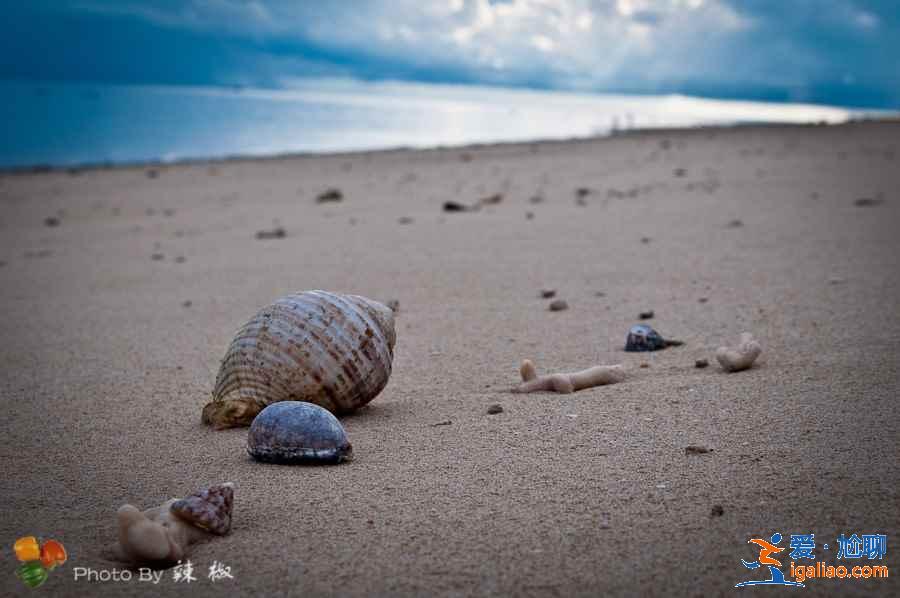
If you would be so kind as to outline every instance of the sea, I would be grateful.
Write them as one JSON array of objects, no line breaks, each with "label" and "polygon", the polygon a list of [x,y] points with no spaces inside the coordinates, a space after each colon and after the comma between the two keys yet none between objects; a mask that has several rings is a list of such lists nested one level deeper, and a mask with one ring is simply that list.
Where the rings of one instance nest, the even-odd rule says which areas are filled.
[{"label": "sea", "polygon": [[303,153],[328,153],[405,147],[420,148],[502,142],[582,138],[638,129],[762,123],[837,123],[872,115],[868,112],[830,106],[705,99],[678,95],[638,96],[578,93],[469,86],[308,78],[281,89],[238,87],[135,85],[15,81],[0,81],[0,125],[5,129],[0,146],[0,169],[181,161]]}]

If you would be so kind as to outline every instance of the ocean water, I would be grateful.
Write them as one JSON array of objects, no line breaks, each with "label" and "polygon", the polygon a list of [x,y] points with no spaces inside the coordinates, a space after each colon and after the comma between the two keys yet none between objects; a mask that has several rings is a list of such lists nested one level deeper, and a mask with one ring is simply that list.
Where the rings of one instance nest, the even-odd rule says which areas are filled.
[{"label": "ocean water", "polygon": [[401,147],[428,147],[504,141],[582,137],[606,134],[615,129],[763,122],[841,122],[864,114],[847,109],[823,106],[710,100],[680,96],[641,96],[599,95],[462,86],[391,83],[366,83],[343,80],[307,80],[283,90],[208,87],[0,82],[0,122],[5,130],[0,151],[0,168],[180,160],[306,152],[332,152]]}]

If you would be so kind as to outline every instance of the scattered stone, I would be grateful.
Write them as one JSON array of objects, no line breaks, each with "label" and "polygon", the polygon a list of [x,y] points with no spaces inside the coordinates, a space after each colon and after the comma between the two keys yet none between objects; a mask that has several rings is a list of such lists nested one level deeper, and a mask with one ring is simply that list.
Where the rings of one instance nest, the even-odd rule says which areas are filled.
[{"label": "scattered stone", "polygon": [[530,196],[529,202],[533,204],[538,204],[544,202],[545,198],[540,194],[536,194],[531,197]]},{"label": "scattered stone", "polygon": [[592,189],[585,187],[580,187],[575,190],[575,194],[577,198],[584,198],[592,193]]},{"label": "scattered stone", "polygon": [[412,224],[415,220],[411,217],[405,216],[398,218],[398,223],[402,225]]},{"label": "scattered stone", "polygon": [[542,289],[540,292],[540,297],[544,299],[550,299],[555,297],[556,295],[556,290],[554,289]]},{"label": "scattered stone", "polygon": [[60,225],[60,219],[56,217],[48,217],[44,219],[44,225],[48,227],[56,227]]},{"label": "scattered stone", "polygon": [[329,188],[319,194],[316,198],[316,203],[339,202],[343,200],[343,194],[340,189],[334,188]]},{"label": "scattered stone", "polygon": [[811,192],[810,195],[810,199],[816,200],[819,199],[820,195],[818,192]]},{"label": "scattered stone", "polygon": [[175,210],[171,208],[166,208],[162,210],[164,217],[170,217],[174,216],[175,212]]},{"label": "scattered stone", "polygon": [[754,339],[752,333],[745,332],[740,335],[740,339],[738,345],[734,347],[720,347],[716,353],[716,358],[722,367],[727,372],[737,372],[751,368],[754,362],[760,354],[762,349],[759,343]]},{"label": "scattered stone", "polygon": [[644,352],[661,350],[671,346],[680,346],[684,344],[683,341],[668,339],[664,339],[658,332],[648,325],[642,324],[636,324],[629,329],[626,339],[625,351],[630,352]]},{"label": "scattered stone", "polygon": [[445,426],[453,424],[451,420],[446,420],[444,421],[439,422],[432,424],[429,425],[432,427]]},{"label": "scattered stone", "polygon": [[495,205],[501,203],[503,199],[503,194],[497,193],[492,195],[482,198],[477,202],[481,205]]},{"label": "scattered stone", "polygon": [[695,368],[701,369],[704,368],[708,367],[709,363],[707,359],[703,358],[695,360]]},{"label": "scattered stone", "polygon": [[526,220],[530,220],[534,219],[535,215],[533,212],[529,211],[528,210],[525,214],[525,216]]},{"label": "scattered stone", "polygon": [[720,517],[724,515],[724,509],[721,505],[717,504],[712,506],[710,513],[710,517]]},{"label": "scattered stone", "polygon": [[568,309],[568,305],[566,301],[562,299],[556,299],[550,303],[549,308],[550,311],[562,311]]},{"label": "scattered stone", "polygon": [[259,240],[280,239],[286,237],[286,230],[282,227],[277,227],[270,230],[261,230],[256,232],[255,238]]},{"label": "scattered stone", "polygon": [[732,219],[727,225],[728,228],[739,228],[743,226],[743,222],[739,219]]},{"label": "scattered stone", "polygon": [[873,207],[884,203],[884,199],[879,197],[879,198],[867,198],[859,198],[854,201],[854,205],[860,207]]},{"label": "scattered stone", "polygon": [[454,201],[446,201],[443,205],[443,212],[461,212],[474,211],[476,208]]},{"label": "scattered stone", "polygon": [[650,364],[645,362],[643,362],[638,366],[641,368],[645,369],[650,367]]},{"label": "scattered stone", "polygon": [[599,297],[601,298],[606,296],[606,293],[601,291],[598,291],[594,293],[595,297]]},{"label": "scattered stone", "polygon": [[653,310],[646,310],[648,311],[643,311],[639,313],[639,319],[644,320],[648,319],[652,319],[655,315]]},{"label": "scattered stone", "polygon": [[830,277],[828,280],[829,284],[834,285],[842,284],[843,283],[847,281],[843,278],[839,277]]},{"label": "scattered stone", "polygon": [[158,177],[159,173],[159,171],[155,169],[148,169],[145,173],[146,177],[152,179],[154,179]]},{"label": "scattered stone", "polygon": [[183,256],[178,256],[175,258],[175,262],[178,263],[184,263],[186,262],[186,258]]},{"label": "scattered stone", "polygon": [[713,452],[713,449],[707,447],[703,445],[687,445],[684,450],[686,455],[694,455],[705,454]]},{"label": "scattered stone", "polygon": [[400,305],[399,300],[395,299],[391,299],[386,302],[386,306],[391,309],[395,314],[399,311],[399,307]]},{"label": "scattered stone", "polygon": [[155,261],[160,261],[164,260],[164,254],[160,253],[154,253],[151,255],[151,259]]},{"label": "scattered stone", "polygon": [[706,297],[700,297],[698,300],[699,303],[703,304],[708,302],[708,298]]},{"label": "scattered stone", "polygon": [[487,413],[492,415],[501,413],[504,411],[503,407],[499,404],[491,404],[487,409]]},{"label": "scattered stone", "polygon": [[687,172],[688,171],[684,168],[676,168],[673,172],[674,176],[678,178],[682,178],[686,176]]},{"label": "scattered stone", "polygon": [[188,308],[192,306],[192,301],[190,300],[186,300],[182,302],[182,306],[186,308]]},{"label": "scattered stone", "polygon": [[641,243],[645,244],[649,244],[651,242],[651,238],[645,236],[640,239]]}]

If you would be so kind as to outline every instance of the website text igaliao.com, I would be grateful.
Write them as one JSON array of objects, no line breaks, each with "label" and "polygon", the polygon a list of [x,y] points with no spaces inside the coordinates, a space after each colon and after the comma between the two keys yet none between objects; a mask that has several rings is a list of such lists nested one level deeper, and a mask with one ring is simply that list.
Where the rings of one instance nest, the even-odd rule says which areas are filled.
[{"label": "website text igaliao.com", "polygon": [[814,565],[804,566],[798,566],[792,561],[790,567],[790,577],[801,583],[808,580],[821,578],[834,579],[856,579],[889,578],[889,571],[886,565],[869,566],[869,565],[847,567],[843,565],[834,566],[819,562]]}]

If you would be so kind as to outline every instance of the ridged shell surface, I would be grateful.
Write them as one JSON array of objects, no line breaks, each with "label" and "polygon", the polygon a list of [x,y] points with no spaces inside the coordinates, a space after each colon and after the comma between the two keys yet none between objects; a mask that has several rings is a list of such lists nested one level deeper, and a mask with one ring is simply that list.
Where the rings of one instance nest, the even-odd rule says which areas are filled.
[{"label": "ridged shell surface", "polygon": [[352,458],[352,448],[340,423],[330,412],[314,404],[295,401],[286,401],[268,406],[253,420],[248,435],[248,453],[254,458],[260,461],[285,464],[291,464],[307,462],[324,462],[337,463]]},{"label": "ridged shell surface", "polygon": [[353,411],[375,398],[387,384],[391,371],[395,335],[393,313],[387,306],[364,297],[320,291],[307,291],[286,296],[263,309],[240,329],[227,351],[218,374],[213,394],[213,402],[231,400],[252,401],[261,406],[289,400],[311,402],[337,414]]}]

